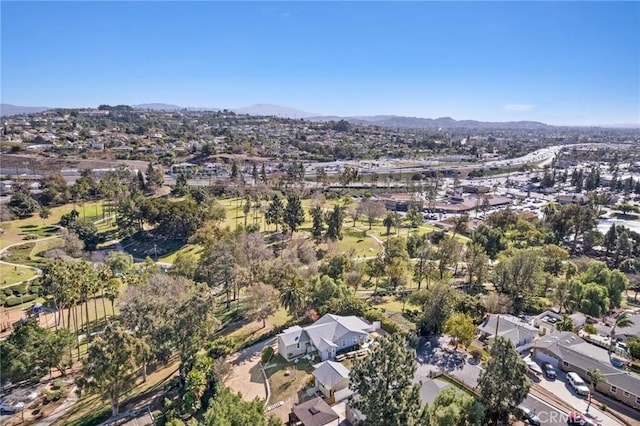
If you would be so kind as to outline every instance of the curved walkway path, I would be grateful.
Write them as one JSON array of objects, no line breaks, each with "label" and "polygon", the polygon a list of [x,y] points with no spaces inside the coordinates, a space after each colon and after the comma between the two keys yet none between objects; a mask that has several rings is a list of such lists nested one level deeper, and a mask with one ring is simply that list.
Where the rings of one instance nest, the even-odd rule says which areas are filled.
[{"label": "curved walkway path", "polygon": [[[39,268],[33,266],[8,262],[0,260],[0,264],[6,265],[14,267],[18,267],[30,269],[36,271],[36,276],[30,278],[25,280],[10,284],[0,286],[0,288],[5,288],[14,286],[34,280],[42,275],[42,270]],[[14,247],[30,243],[35,243],[52,239],[59,238],[56,234],[55,236],[51,236],[32,240],[27,240],[12,244],[0,249],[0,259],[3,254],[8,250],[13,247]]]}]

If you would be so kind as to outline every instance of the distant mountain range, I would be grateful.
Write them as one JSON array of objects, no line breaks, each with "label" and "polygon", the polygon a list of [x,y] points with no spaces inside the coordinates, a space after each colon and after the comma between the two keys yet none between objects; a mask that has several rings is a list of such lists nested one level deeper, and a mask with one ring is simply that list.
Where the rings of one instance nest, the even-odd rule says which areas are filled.
[{"label": "distant mountain range", "polygon": [[486,122],[471,120],[456,120],[450,117],[443,117],[434,119],[391,115],[380,115],[378,116],[359,116],[349,117],[327,116],[309,117],[309,121],[322,121],[339,120],[343,119],[351,123],[373,125],[390,128],[400,128],[429,129],[448,128],[491,129],[495,128],[524,129],[544,129],[554,127],[540,122],[530,121],[500,122]]},{"label": "distant mountain range", "polygon": [[39,107],[19,106],[8,104],[1,103],[0,106],[0,116],[8,116],[24,114],[37,113],[45,111],[52,108],[46,107]]},{"label": "distant mountain range", "polygon": [[[353,124],[374,125],[387,128],[420,129],[456,128],[461,129],[506,129],[537,130],[558,127],[539,122],[532,121],[488,122],[472,120],[456,120],[450,117],[443,117],[434,119],[426,118],[390,115],[362,116],[331,116],[312,113],[293,108],[269,104],[256,104],[252,106],[239,108],[228,108],[228,110],[241,114],[265,116],[275,116],[284,118],[303,119],[319,122],[345,120]],[[171,111],[187,110],[192,111],[218,111],[223,109],[208,107],[184,107],[172,104],[158,103],[146,103],[131,106],[134,108],[144,110]],[[7,116],[42,112],[54,108],[20,106],[5,104],[0,104],[0,116]],[[618,124],[601,127],[630,128],[638,128],[638,124]]]}]

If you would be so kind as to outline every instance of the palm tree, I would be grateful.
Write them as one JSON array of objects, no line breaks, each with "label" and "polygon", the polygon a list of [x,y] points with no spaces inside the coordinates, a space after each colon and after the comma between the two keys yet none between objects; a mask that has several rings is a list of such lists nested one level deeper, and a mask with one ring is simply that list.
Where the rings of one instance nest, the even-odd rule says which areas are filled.
[{"label": "palm tree", "polygon": [[283,290],[280,296],[281,305],[286,308],[289,312],[293,314],[296,319],[298,318],[298,313],[304,302],[304,292],[302,280],[296,276],[291,281]]},{"label": "palm tree", "polygon": [[610,335],[609,353],[611,353],[613,349],[614,345],[614,339],[616,332],[616,328],[619,327],[621,328],[630,326],[634,324],[633,320],[629,317],[628,313],[624,312],[617,317],[612,327]]},{"label": "palm tree", "polygon": [[592,400],[592,395],[596,388],[598,384],[606,381],[605,376],[599,371],[601,370],[597,369],[587,369],[587,376],[589,380],[592,390],[589,396],[588,406],[586,410],[588,413]]}]

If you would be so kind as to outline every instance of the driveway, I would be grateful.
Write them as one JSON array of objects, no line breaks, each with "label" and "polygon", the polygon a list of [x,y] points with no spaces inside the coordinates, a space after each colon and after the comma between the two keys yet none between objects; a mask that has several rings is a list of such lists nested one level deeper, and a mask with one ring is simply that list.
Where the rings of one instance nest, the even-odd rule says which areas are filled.
[{"label": "driveway", "polygon": [[472,388],[476,387],[482,369],[477,365],[464,353],[456,351],[448,347],[449,341],[449,337],[431,337],[429,338],[421,338],[417,350],[417,354],[418,368],[416,372],[416,377],[428,377],[430,372],[440,372],[450,374],[463,383]]},{"label": "driveway", "polygon": [[[588,403],[587,399],[576,394],[566,380],[566,373],[558,371],[558,379],[551,381],[543,377],[539,383],[542,387],[554,393],[555,395],[563,400],[578,411],[583,413],[587,410]],[[600,420],[603,426],[615,426],[623,424],[601,411],[595,404],[592,404],[589,411],[596,419]]]},{"label": "driveway", "polygon": [[259,365],[263,348],[268,345],[274,346],[276,341],[276,337],[273,337],[249,347],[232,356],[228,361],[232,366],[232,373],[225,382],[228,387],[235,392],[240,392],[245,400],[251,401],[257,397],[263,400],[267,399],[265,381]]}]

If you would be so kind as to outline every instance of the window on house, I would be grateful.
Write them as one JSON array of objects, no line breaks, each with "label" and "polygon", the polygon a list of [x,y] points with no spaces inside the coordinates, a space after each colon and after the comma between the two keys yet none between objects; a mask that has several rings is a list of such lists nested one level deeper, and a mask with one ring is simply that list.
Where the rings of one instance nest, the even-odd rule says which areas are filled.
[{"label": "window on house", "polygon": [[297,349],[300,349],[300,344],[298,341],[297,345]]},{"label": "window on house", "polygon": [[358,341],[357,337],[354,337],[353,340],[353,344],[357,344],[358,342]]},{"label": "window on house", "polygon": [[617,387],[613,385],[611,385],[611,389],[610,387],[611,393],[617,393]]},{"label": "window on house", "polygon": [[343,339],[341,345],[342,347],[346,346],[346,340]]},{"label": "window on house", "polygon": [[637,397],[636,398],[636,404],[640,404],[640,396],[639,396]]},{"label": "window on house", "polygon": [[629,392],[625,391],[624,390],[623,394],[625,398],[628,398],[630,396]]},{"label": "window on house", "polygon": [[569,366],[568,362],[564,361],[563,362],[563,366],[568,367]]}]

